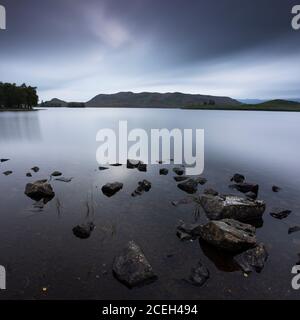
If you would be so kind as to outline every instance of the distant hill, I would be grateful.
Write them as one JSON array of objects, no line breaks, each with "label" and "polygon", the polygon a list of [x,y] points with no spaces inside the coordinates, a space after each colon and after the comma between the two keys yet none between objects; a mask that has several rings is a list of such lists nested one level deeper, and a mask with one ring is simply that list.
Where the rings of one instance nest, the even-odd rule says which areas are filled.
[{"label": "distant hill", "polygon": [[50,108],[66,107],[71,108],[83,108],[85,107],[85,103],[77,102],[68,102],[55,98],[49,101],[44,102],[39,105],[39,107]]},{"label": "distant hill", "polygon": [[188,107],[190,106],[183,108],[185,109],[189,109],[202,110],[200,109],[209,110],[237,110],[260,111],[295,111],[299,112],[300,110],[300,103],[298,102],[286,100],[282,100],[278,99],[279,100],[272,100],[256,104],[241,104],[237,106],[229,105],[200,106]]},{"label": "distant hill", "polygon": [[153,93],[145,92],[141,93],[125,92],[121,92],[116,94],[102,94],[98,95],[86,103],[86,107],[94,108],[101,107],[110,107],[123,108],[127,107],[136,108],[179,108],[187,106],[200,105],[212,105],[216,104],[221,105],[230,105],[237,106],[241,104],[238,101],[228,97],[222,97],[203,95],[199,95],[179,93]]}]

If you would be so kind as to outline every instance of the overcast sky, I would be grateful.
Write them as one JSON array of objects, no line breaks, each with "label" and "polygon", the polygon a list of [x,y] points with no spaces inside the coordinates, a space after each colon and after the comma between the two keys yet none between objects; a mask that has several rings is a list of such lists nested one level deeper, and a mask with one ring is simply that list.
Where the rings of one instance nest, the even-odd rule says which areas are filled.
[{"label": "overcast sky", "polygon": [[40,97],[45,100],[56,97],[71,101],[85,101],[100,93],[112,93],[122,91],[135,91],[180,92],[230,96],[236,98],[300,98],[300,31],[294,31],[291,26],[292,7],[300,1],[286,0],[77,0],[0,0],[7,10],[7,31],[0,31],[0,81],[15,82],[19,84],[24,82],[38,87]]}]

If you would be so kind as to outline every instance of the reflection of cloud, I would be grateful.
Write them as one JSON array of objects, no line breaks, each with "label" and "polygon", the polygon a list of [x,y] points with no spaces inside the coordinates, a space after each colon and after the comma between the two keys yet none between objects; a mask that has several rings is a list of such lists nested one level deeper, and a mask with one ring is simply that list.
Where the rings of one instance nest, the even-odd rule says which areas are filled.
[{"label": "reflection of cloud", "polygon": [[41,131],[40,127],[38,111],[36,112],[0,112],[0,142],[13,141],[37,141],[41,140]]}]

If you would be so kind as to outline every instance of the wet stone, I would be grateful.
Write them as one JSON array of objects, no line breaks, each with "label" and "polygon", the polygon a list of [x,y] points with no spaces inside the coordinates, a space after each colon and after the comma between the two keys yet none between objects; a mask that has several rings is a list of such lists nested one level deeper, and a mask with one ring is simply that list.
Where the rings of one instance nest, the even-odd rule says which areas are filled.
[{"label": "wet stone", "polygon": [[176,167],[177,168],[173,168],[173,172],[179,176],[180,176],[184,175],[185,171],[185,169],[184,168]]},{"label": "wet stone", "polygon": [[203,265],[201,261],[199,261],[197,265],[193,268],[192,268],[190,276],[188,282],[195,286],[199,286],[200,287],[204,285],[209,278],[210,274],[209,275],[209,270]]},{"label": "wet stone", "polygon": [[161,168],[163,169],[160,169],[159,173],[161,174],[159,175],[168,175],[169,171],[169,170],[165,168]]},{"label": "wet stone", "polygon": [[195,194],[197,192],[198,188],[198,184],[195,180],[191,179],[190,179],[186,181],[178,184],[178,188],[190,194]]},{"label": "wet stone", "polygon": [[84,225],[79,225],[73,228],[73,234],[77,237],[81,239],[88,239],[91,235],[91,234],[95,227],[94,223],[90,222],[92,223],[82,224]]},{"label": "wet stone", "polygon": [[291,210],[287,210],[275,209],[277,210],[273,210],[270,214],[272,217],[280,220],[287,218],[292,212]]},{"label": "wet stone", "polygon": [[118,182],[113,182],[115,183],[109,183],[102,187],[102,190],[103,194],[107,196],[107,197],[111,197],[121,190],[123,188],[123,184]]},{"label": "wet stone", "polygon": [[245,180],[245,176],[241,174],[236,173],[231,179],[232,182],[239,183],[243,183]]}]

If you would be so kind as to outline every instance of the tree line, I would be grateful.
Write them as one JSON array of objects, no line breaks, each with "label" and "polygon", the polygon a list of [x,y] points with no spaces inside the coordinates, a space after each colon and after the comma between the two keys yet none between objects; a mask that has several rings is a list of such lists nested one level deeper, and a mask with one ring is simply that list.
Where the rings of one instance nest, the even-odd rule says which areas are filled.
[{"label": "tree line", "polygon": [[0,82],[0,108],[5,109],[32,109],[32,107],[37,106],[38,102],[37,88],[35,87],[28,86],[25,84],[18,86],[15,84],[8,83],[4,83]]}]

